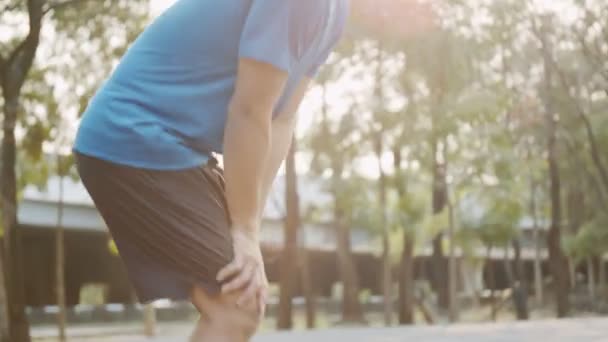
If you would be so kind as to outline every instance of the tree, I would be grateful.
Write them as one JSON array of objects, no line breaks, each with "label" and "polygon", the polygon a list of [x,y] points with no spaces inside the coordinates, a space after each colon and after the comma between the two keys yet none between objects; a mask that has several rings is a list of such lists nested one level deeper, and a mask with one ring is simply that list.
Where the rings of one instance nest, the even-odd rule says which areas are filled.
[{"label": "tree", "polygon": [[297,276],[298,262],[297,258],[298,252],[297,234],[299,225],[299,205],[297,187],[297,177],[295,165],[295,138],[293,139],[285,164],[286,173],[285,180],[286,184],[285,189],[286,216],[285,223],[285,238],[281,261],[281,274],[280,287],[279,308],[277,324],[277,328],[285,330],[291,329],[293,325],[292,316],[292,301],[294,290],[295,280]]},{"label": "tree", "polygon": [[544,101],[547,124],[547,161],[549,168],[550,189],[551,197],[551,225],[548,232],[547,241],[549,253],[550,266],[555,285],[555,292],[557,307],[557,317],[564,317],[569,314],[570,306],[568,297],[570,280],[567,272],[562,271],[567,268],[568,263],[561,246],[561,235],[562,217],[560,171],[559,171],[557,143],[557,117],[558,113],[555,109],[553,95],[553,71],[551,67],[551,56],[552,50],[548,36],[549,28],[551,24],[550,17],[543,17],[544,21],[541,26],[537,31],[537,36],[541,43],[544,69],[545,92]]},{"label": "tree", "polygon": [[0,341],[8,341],[9,336],[9,323],[7,307],[6,287],[4,286],[5,282],[4,264],[4,256],[3,249],[0,245]]},{"label": "tree", "polygon": [[414,324],[414,309],[416,301],[415,295],[414,268],[414,254],[416,239],[416,233],[421,227],[427,212],[427,205],[414,194],[406,193],[404,184],[398,188],[399,193],[397,219],[397,223],[400,227],[403,233],[403,244],[399,272],[400,276],[399,289],[398,311],[400,324]]},{"label": "tree", "polygon": [[[503,247],[508,252],[509,246],[518,236],[518,224],[521,218],[521,208],[518,202],[510,199],[509,192],[505,194],[492,195],[490,205],[482,220],[481,233],[481,238],[488,247],[488,251],[493,247]],[[520,288],[514,280],[508,257],[505,260],[505,264],[510,283],[515,293],[520,293]],[[516,307],[526,306],[518,301],[525,298],[515,296],[514,297]],[[494,273],[495,262],[491,267]],[[496,286],[495,279],[492,279],[493,285]]]},{"label": "tree", "polygon": [[67,340],[66,332],[67,324],[67,316],[65,292],[65,249],[64,242],[65,242],[63,222],[64,200],[64,182],[65,178],[68,174],[71,164],[71,160],[67,158],[63,158],[58,153],[56,162],[57,172],[59,179],[59,193],[56,228],[56,244],[55,249],[56,253],[55,257],[56,267],[56,291],[58,311],[57,317],[58,333],[59,340],[62,342]]},{"label": "tree", "polygon": [[[2,220],[4,231],[4,277],[8,302],[9,336],[2,336],[3,340],[18,341],[29,341],[29,329],[24,309],[25,305],[25,296],[23,282],[24,277],[22,263],[21,234],[17,220],[17,202],[18,178],[16,166],[19,142],[16,138],[15,131],[18,126],[26,129],[26,138],[22,142],[30,156],[34,150],[33,161],[39,160],[42,143],[50,137],[51,131],[46,124],[52,123],[47,115],[46,120],[35,116],[31,106],[32,102],[39,104],[45,101],[38,96],[30,96],[33,89],[28,89],[28,81],[36,80],[49,88],[42,69],[35,72],[36,55],[43,42],[44,33],[43,26],[53,27],[60,32],[76,32],[75,27],[87,27],[97,41],[104,41],[105,26],[104,20],[113,17],[120,11],[124,14],[130,12],[130,22],[120,25],[129,28],[136,26],[140,29],[142,14],[147,13],[147,6],[142,6],[141,2],[109,1],[101,5],[83,0],[72,0],[56,1],[34,0],[23,1],[3,0],[0,4],[2,21],[11,17],[27,19],[26,37],[19,37],[19,30],[16,30],[12,40],[0,49],[0,76],[2,83],[3,117],[1,189],[2,197]],[[72,98],[71,104],[80,100]],[[46,93],[54,95],[52,91]],[[114,46],[112,52],[118,47]],[[31,87],[34,82],[29,82]]]},{"label": "tree", "polygon": [[384,118],[386,127],[393,127],[396,131],[394,140],[388,142],[392,151],[394,174],[392,178],[392,186],[396,192],[397,204],[392,216],[396,217],[397,231],[402,231],[402,241],[398,283],[398,315],[400,324],[414,324],[414,308],[416,303],[414,271],[414,254],[416,245],[420,239],[420,231],[424,228],[423,223],[428,215],[428,207],[424,202],[426,197],[424,193],[420,193],[420,189],[413,189],[407,184],[419,184],[427,181],[422,177],[413,177],[415,173],[410,170],[419,157],[424,154],[423,142],[427,133],[415,125],[423,120],[426,113],[424,109],[418,106],[418,102],[423,100],[425,97],[415,91],[416,77],[406,67],[399,75],[398,83],[400,87],[399,91],[407,98],[407,106],[391,118]]},{"label": "tree", "polygon": [[[454,308],[455,277],[440,278],[453,273],[455,253],[450,254],[452,272],[447,272],[444,235],[448,225],[453,229],[455,238],[450,247],[453,253],[457,242],[469,255],[480,239],[485,244],[489,260],[496,248],[505,249],[504,259],[489,263],[489,287],[494,289],[494,266],[503,267],[514,295],[516,313],[519,319],[526,319],[528,282],[522,269],[523,236],[517,227],[532,225],[536,234],[535,291],[539,298],[543,293],[541,228],[549,227],[547,238],[549,261],[559,316],[564,316],[568,306],[569,281],[562,241],[571,234],[578,235],[584,225],[606,210],[608,191],[606,184],[608,133],[608,75],[603,58],[608,47],[606,19],[608,4],[597,0],[575,1],[568,3],[573,15],[563,16],[554,4],[496,1],[485,3],[466,1],[432,1],[432,28],[410,34],[396,18],[407,2],[360,1],[369,7],[356,10],[348,39],[350,48],[335,65],[349,65],[361,81],[352,95],[357,101],[358,122],[363,121],[364,136],[351,138],[359,143],[354,153],[378,161],[392,154],[394,175],[388,165],[380,164],[375,201],[391,208],[385,222],[399,222],[397,230],[412,226],[400,215],[412,215],[407,207],[392,208],[393,195],[406,203],[413,194],[420,195],[420,187],[427,187],[434,216],[445,216],[446,206],[454,209],[451,224],[422,231],[438,234],[431,244],[434,250],[435,272],[431,279],[442,307],[449,303]],[[399,316],[403,324],[411,321],[411,262],[415,245],[428,243],[422,235],[405,233],[403,237],[399,283]],[[508,212],[509,206],[525,207],[527,214],[485,216],[477,219],[477,230],[467,229],[467,218],[478,208]],[[356,172],[356,161],[349,157],[342,166],[346,177]],[[596,269],[600,250],[585,256]],[[468,200],[477,203],[469,213],[460,209]],[[372,94],[367,104],[358,93]],[[374,226],[386,227],[380,215]],[[576,210],[583,212],[580,220],[574,220]],[[426,18],[418,12],[411,10],[417,17]]]},{"label": "tree", "polygon": [[322,90],[322,99],[321,117],[317,124],[318,129],[310,137],[310,148],[313,153],[311,168],[317,175],[328,175],[327,181],[328,191],[333,199],[333,223],[336,233],[338,267],[343,286],[342,321],[362,321],[362,312],[359,297],[358,277],[351,251],[351,241],[349,225],[349,218],[351,214],[349,206],[349,195],[347,191],[348,183],[345,178],[350,165],[356,152],[357,132],[355,128],[352,108],[340,118],[338,122],[329,119],[328,112],[328,104],[326,98],[327,82],[319,82]]},{"label": "tree", "polygon": [[157,332],[156,325],[156,311],[153,303],[146,303],[143,308],[144,323],[144,327],[143,331],[145,336],[150,337],[155,336]]},{"label": "tree", "polygon": [[[595,298],[596,293],[595,289],[594,272],[594,264],[593,260],[598,256],[604,256],[608,251],[608,230],[605,228],[608,227],[608,215],[604,213],[599,213],[594,217],[583,224],[576,235],[567,239],[565,244],[568,254],[573,257],[576,262],[587,261],[587,266],[589,291],[592,298]],[[604,285],[601,281],[599,285]],[[600,261],[600,266],[602,265]]]},{"label": "tree", "polygon": [[[16,161],[16,145],[15,130],[19,108],[19,100],[21,89],[32,66],[40,40],[44,1],[31,0],[26,3],[29,17],[29,32],[26,38],[11,51],[8,57],[3,56],[0,60],[0,73],[2,77],[2,90],[4,101],[4,106],[2,152],[2,182],[1,186],[5,251],[5,279],[7,283],[9,322],[9,336],[3,336],[4,340],[21,341],[29,341],[29,329],[24,309],[25,299],[23,284],[24,280],[21,252],[21,240],[20,233],[17,227],[17,196],[15,167]],[[10,4],[2,4],[6,7]]]},{"label": "tree", "polygon": [[[395,170],[394,181],[394,186],[396,190],[400,210],[397,213],[403,234],[402,250],[399,267],[398,294],[398,318],[399,324],[414,324],[414,309],[415,299],[414,276],[414,253],[416,233],[416,226],[422,219],[421,215],[424,213],[424,205],[422,208],[414,206],[415,198],[409,197],[407,191],[407,181],[406,174],[403,169],[403,139],[399,139],[393,148],[393,165]],[[410,103],[408,109],[413,111],[413,99],[410,99]],[[404,137],[407,135],[403,134],[400,136]]]},{"label": "tree", "polygon": [[[399,174],[401,151],[402,145],[414,140],[403,139],[404,127],[409,125],[403,120],[407,118],[405,107],[401,109],[387,107],[391,93],[399,92],[397,80],[402,76],[404,68],[400,73],[391,75],[395,65],[403,62],[404,43],[415,37],[423,35],[434,26],[434,13],[429,5],[416,1],[364,1],[355,2],[351,31],[355,32],[354,53],[360,61],[367,62],[373,75],[369,102],[359,108],[360,117],[369,112],[371,115],[367,119],[364,141],[370,142],[364,145],[375,158],[378,164],[377,198],[380,205],[379,219],[376,226],[381,227],[383,312],[385,324],[390,325],[392,318],[392,289],[393,283],[390,245],[389,236],[393,233],[390,229],[389,216],[399,217],[399,213],[388,213],[389,199],[390,186],[389,181],[391,176],[381,161],[392,152],[394,159],[395,172]],[[402,260],[399,279],[399,298],[400,321],[411,313],[413,302],[413,281],[408,275],[413,275],[413,235],[405,233],[404,238]],[[398,198],[405,196],[404,190],[397,185]],[[409,103],[411,93],[400,95],[407,98]],[[407,114],[411,113],[408,105]]]},{"label": "tree", "polygon": [[382,241],[382,276],[384,323],[389,326],[392,320],[392,269],[390,257],[389,230],[387,219],[387,193],[388,189],[387,176],[382,163],[384,153],[386,136],[389,132],[390,118],[390,113],[388,113],[388,118],[384,107],[383,84],[383,76],[384,54],[381,41],[377,43],[376,69],[374,83],[373,101],[374,105],[372,109],[374,113],[369,134],[371,138],[374,152],[377,161],[379,174],[378,185],[378,200],[380,205],[379,212]]}]

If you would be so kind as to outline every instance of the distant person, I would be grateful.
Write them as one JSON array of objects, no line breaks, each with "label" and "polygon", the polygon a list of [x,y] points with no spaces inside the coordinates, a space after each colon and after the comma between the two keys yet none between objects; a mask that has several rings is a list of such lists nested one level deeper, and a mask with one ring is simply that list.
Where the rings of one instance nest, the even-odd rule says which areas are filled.
[{"label": "distant person", "polygon": [[[311,79],[327,58],[342,33],[348,10],[347,0],[179,0],[143,32],[129,49],[114,72],[92,99],[83,117],[74,146],[80,176],[112,234],[140,301],[147,302],[162,298],[191,301],[202,314],[191,341],[233,342],[250,340],[264,314],[267,283],[259,242],[260,221],[265,200],[274,177],[289,148],[296,119],[295,114]],[[223,154],[224,168],[223,175],[214,157],[214,153]]]}]

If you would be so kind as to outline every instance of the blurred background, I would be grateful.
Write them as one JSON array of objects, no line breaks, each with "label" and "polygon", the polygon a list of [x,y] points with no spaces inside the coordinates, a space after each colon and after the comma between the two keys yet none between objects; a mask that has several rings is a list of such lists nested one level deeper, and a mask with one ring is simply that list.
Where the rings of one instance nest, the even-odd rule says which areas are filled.
[{"label": "blurred background", "polygon": [[[262,245],[272,292],[264,330],[312,329],[345,326],[437,325],[460,322],[483,322],[608,315],[608,286],[606,256],[608,249],[608,3],[603,0],[352,0],[351,18],[344,37],[303,103],[294,147],[276,181],[264,215]],[[64,340],[66,333],[75,340],[93,336],[185,334],[198,316],[190,304],[161,301],[142,307],[137,302],[111,238],[75,172],[70,150],[81,112],[132,41],[172,1],[154,0],[0,0],[0,64],[2,123],[1,179],[0,334],[5,341]],[[14,339],[6,334],[10,325]]]}]

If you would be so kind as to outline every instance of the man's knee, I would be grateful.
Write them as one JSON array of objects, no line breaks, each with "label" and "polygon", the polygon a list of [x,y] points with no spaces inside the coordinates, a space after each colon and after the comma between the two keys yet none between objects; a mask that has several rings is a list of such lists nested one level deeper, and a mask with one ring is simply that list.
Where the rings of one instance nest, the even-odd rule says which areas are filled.
[{"label": "man's knee", "polygon": [[231,334],[238,334],[250,338],[258,329],[263,317],[257,305],[253,303],[249,305],[240,307],[236,305],[238,294],[210,296],[203,290],[195,290],[193,297],[193,303],[199,311],[203,320],[216,328]]},{"label": "man's knee", "polygon": [[209,313],[213,324],[225,324],[227,329],[236,330],[248,338],[255,334],[258,329],[262,319],[260,311],[255,304],[239,307],[236,305],[237,297],[236,295],[224,295],[217,298],[219,304],[215,311]]}]

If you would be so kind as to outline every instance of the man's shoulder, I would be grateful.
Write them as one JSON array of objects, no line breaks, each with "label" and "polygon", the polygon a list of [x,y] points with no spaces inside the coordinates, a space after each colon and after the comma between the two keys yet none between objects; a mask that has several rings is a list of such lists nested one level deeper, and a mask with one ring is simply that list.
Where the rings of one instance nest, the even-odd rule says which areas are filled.
[{"label": "man's shoulder", "polygon": [[348,0],[309,0],[305,1],[295,0],[290,0],[293,5],[292,10],[292,19],[294,23],[294,29],[301,39],[312,43],[316,40],[320,48],[324,48],[325,39],[318,39],[327,36],[331,38],[339,36],[343,28],[349,9]]},{"label": "man's shoulder", "polygon": [[309,0],[305,1],[297,0],[290,0],[292,7],[294,16],[292,17],[296,20],[311,21],[316,21],[320,23],[326,22],[328,18],[339,19],[345,16],[349,10],[349,0]]}]

